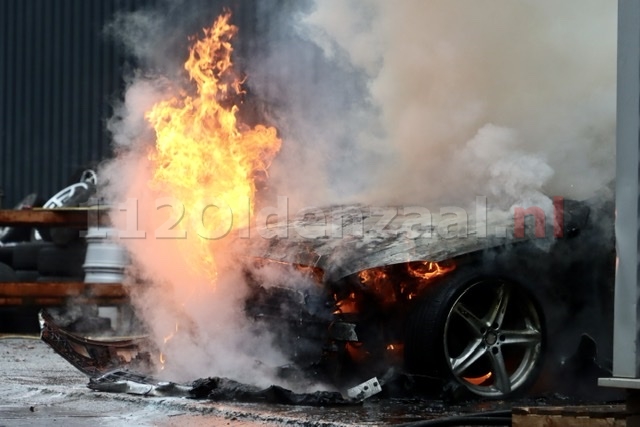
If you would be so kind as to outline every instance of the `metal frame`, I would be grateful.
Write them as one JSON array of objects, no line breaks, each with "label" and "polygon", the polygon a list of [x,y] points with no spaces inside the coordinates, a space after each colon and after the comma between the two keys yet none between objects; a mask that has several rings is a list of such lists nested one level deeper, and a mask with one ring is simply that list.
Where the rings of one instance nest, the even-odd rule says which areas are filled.
[{"label": "metal frame", "polygon": [[638,364],[639,359],[638,332],[640,324],[640,314],[638,310],[638,302],[640,295],[639,279],[640,219],[640,3],[636,0],[619,0],[618,5],[617,135],[616,194],[616,224],[617,265],[615,283],[613,378],[604,378],[599,380],[599,385],[632,389],[640,389],[640,384]]}]

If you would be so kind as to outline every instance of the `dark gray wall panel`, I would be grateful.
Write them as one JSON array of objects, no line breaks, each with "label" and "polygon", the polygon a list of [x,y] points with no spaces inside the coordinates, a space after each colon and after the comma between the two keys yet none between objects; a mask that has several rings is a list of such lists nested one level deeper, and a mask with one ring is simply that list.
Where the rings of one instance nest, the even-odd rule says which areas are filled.
[{"label": "dark gray wall panel", "polygon": [[38,191],[45,199],[65,185],[74,171],[89,162],[103,159],[110,154],[109,136],[105,129],[105,122],[109,115],[112,101],[121,95],[122,87],[122,67],[125,60],[120,48],[103,34],[104,25],[112,20],[115,10],[129,11],[155,3],[150,0],[2,0],[0,4],[0,187],[5,193],[3,207],[11,206],[28,193]]},{"label": "dark gray wall panel", "polygon": [[[287,36],[278,32],[286,31],[283,21],[309,3],[301,0],[100,0],[0,0],[0,187],[4,192],[3,207],[11,207],[27,194],[36,191],[46,199],[65,186],[74,171],[86,164],[111,156],[110,136],[106,130],[106,121],[111,115],[113,102],[122,98],[123,76],[132,69],[133,58],[125,56],[124,47],[105,35],[105,24],[112,22],[116,13],[154,8],[159,10],[167,37],[159,45],[172,59],[186,57],[187,36],[200,33],[226,6],[233,11],[233,22],[241,28],[236,43],[236,63],[241,69],[248,65],[245,58],[252,58],[256,52],[268,51],[269,39]],[[314,54],[310,53],[304,57],[296,57],[296,63],[304,70],[313,69]],[[257,82],[272,81],[267,72],[255,77]]]}]

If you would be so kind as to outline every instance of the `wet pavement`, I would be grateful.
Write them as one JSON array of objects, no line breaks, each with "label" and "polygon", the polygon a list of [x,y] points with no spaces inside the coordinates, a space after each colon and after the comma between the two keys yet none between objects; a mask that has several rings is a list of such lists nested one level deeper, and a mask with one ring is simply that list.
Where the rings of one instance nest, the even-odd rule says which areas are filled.
[{"label": "wet pavement", "polygon": [[216,402],[183,398],[152,397],[92,391],[87,387],[88,379],[36,337],[0,337],[0,375],[2,382],[0,389],[0,426],[31,426],[48,425],[83,426],[90,423],[94,426],[116,426],[127,425],[150,426],[247,426],[270,425],[305,426],[343,426],[390,425],[454,415],[463,412],[489,411],[534,404],[558,404],[548,399],[513,402],[478,402],[452,406],[439,400],[419,399],[389,399],[373,398],[364,402],[361,406],[332,408]]}]

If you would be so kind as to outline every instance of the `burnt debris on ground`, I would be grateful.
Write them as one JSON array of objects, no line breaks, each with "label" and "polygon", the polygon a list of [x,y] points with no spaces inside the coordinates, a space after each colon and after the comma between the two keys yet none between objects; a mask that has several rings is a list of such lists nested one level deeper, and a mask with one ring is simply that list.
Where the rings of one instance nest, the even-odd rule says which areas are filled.
[{"label": "burnt debris on ground", "polygon": [[53,350],[86,375],[90,376],[89,388],[97,391],[135,394],[149,396],[166,396],[255,403],[264,403],[311,406],[344,406],[359,405],[364,400],[380,392],[381,388],[380,382],[374,378],[347,390],[344,397],[340,392],[320,391],[309,393],[297,393],[277,385],[264,388],[238,382],[228,378],[214,377],[199,379],[188,385],[159,380],[150,375],[153,369],[152,356],[153,348],[148,340],[143,338],[111,341],[101,341],[85,338],[65,330],[56,324],[52,316],[44,311],[40,313],[41,339],[49,345]]},{"label": "burnt debris on ground", "polygon": [[[238,382],[228,378],[212,377],[198,379],[186,385],[155,378],[152,374],[156,369],[152,360],[157,360],[157,352],[146,338],[111,340],[92,340],[70,332],[59,326],[51,315],[44,311],[40,315],[41,337],[52,349],[84,374],[90,377],[88,387],[93,390],[105,392],[164,397],[183,397],[221,401],[309,406],[348,406],[359,405],[365,400],[379,393],[385,399],[404,401],[415,399],[424,399],[412,385],[411,377],[393,370],[380,379],[374,378],[341,393],[334,391],[318,391],[310,393],[297,393],[278,385],[263,388]],[[572,376],[576,374],[590,376],[602,374],[602,368],[597,365],[589,337],[585,336],[575,355],[565,361],[565,368]],[[528,403],[552,402],[550,404],[596,402],[586,394],[577,394],[568,389],[561,390],[562,394],[547,394],[543,397],[527,399]],[[463,396],[456,393],[456,388],[449,383],[436,394],[442,403],[461,410],[468,405]],[[496,409],[503,409],[499,401],[484,404]],[[620,396],[609,394],[601,397],[610,401],[618,400]]]}]

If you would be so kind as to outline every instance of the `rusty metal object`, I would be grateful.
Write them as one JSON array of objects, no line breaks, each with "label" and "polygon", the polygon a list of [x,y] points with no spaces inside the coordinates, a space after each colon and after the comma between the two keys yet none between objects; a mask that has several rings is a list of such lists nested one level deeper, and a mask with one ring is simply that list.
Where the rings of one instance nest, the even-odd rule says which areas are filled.
[{"label": "rusty metal object", "polygon": [[144,374],[151,373],[154,367],[152,362],[151,353],[155,351],[151,342],[146,338],[137,338],[112,341],[102,341],[85,338],[66,331],[55,323],[53,318],[45,310],[39,313],[41,329],[41,339],[49,345],[56,352],[84,374],[93,377],[101,376],[116,369],[132,369]]}]

